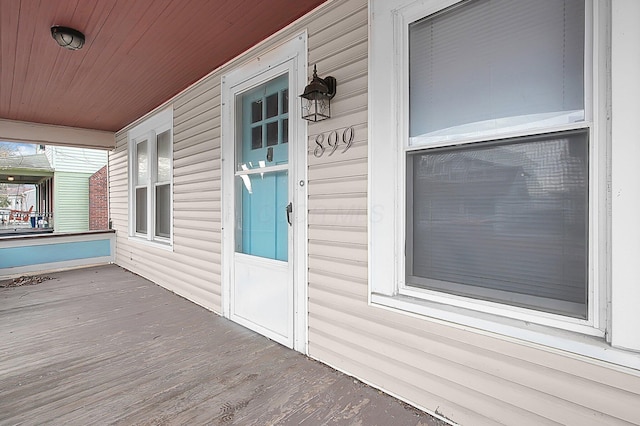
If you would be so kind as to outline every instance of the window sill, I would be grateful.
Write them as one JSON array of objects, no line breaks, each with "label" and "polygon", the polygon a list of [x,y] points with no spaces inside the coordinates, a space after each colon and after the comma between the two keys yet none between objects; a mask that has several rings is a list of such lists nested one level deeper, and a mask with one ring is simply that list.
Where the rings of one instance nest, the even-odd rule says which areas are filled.
[{"label": "window sill", "polygon": [[128,238],[131,241],[135,241],[136,243],[168,251],[173,252],[173,244],[170,240],[165,241],[159,240],[149,240],[143,237],[129,235]]},{"label": "window sill", "polygon": [[561,351],[564,355],[569,354],[579,358],[584,357],[618,366],[640,370],[640,358],[636,352],[611,347],[600,337],[592,336],[570,331],[534,324],[527,322],[438,303],[401,295],[389,296],[375,293],[371,293],[370,301],[372,306],[391,310],[398,313],[462,329],[508,340],[518,343],[548,350]]}]

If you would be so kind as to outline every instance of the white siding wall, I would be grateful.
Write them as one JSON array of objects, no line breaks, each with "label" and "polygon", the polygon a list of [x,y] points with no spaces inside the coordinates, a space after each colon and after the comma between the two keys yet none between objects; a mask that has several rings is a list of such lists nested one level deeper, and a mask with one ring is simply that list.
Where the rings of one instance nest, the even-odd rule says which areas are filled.
[{"label": "white siding wall", "polygon": [[[595,425],[612,424],[640,424],[640,374],[633,371],[479,332],[368,306],[367,292],[367,0],[334,1],[270,40],[275,44],[307,27],[308,31],[310,71],[315,63],[321,76],[332,75],[338,79],[338,93],[332,104],[332,119],[309,126],[309,355],[426,409],[437,412],[465,425],[497,424],[528,425],[555,424]],[[180,95],[174,102],[174,252],[153,248],[127,239],[127,184],[126,131],[117,134],[117,148],[110,156],[111,217],[118,232],[117,263],[209,308],[220,312],[220,75],[246,58],[240,58]],[[317,158],[313,155],[315,135],[350,126],[355,127],[355,144],[347,153]]]},{"label": "white siding wall", "polygon": [[220,176],[219,85],[213,83],[202,93],[195,91],[190,92],[192,96],[184,95],[174,103],[174,157],[173,210],[174,242],[172,251],[129,239],[127,235],[128,205],[127,133],[123,131],[116,134],[116,149],[109,155],[110,203],[110,216],[117,231],[117,242],[116,263],[149,279],[211,310],[220,312]]},{"label": "white siding wall", "polygon": [[69,147],[48,145],[45,149],[45,153],[51,165],[56,171],[67,172],[80,172],[93,174],[101,168],[107,163],[108,152],[104,150]]}]

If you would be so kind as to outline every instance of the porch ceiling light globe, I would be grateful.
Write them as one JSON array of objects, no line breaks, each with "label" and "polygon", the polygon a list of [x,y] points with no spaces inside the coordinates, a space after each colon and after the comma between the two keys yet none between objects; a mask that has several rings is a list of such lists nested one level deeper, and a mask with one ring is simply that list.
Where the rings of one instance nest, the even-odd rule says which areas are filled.
[{"label": "porch ceiling light globe", "polygon": [[78,50],[82,48],[85,41],[85,37],[83,33],[74,29],[66,27],[60,26],[51,26],[51,34],[54,39],[61,47],[71,50]]}]

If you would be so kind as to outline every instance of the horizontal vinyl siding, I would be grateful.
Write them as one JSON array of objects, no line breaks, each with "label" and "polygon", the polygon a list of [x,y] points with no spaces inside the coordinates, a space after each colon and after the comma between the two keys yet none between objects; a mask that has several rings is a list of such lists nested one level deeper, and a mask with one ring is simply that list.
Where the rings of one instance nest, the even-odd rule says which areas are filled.
[{"label": "horizontal vinyl siding", "polygon": [[54,175],[54,192],[53,196],[54,200],[54,228],[55,232],[80,232],[89,230],[89,179],[92,174],[83,173],[57,172],[57,170]]},{"label": "horizontal vinyl siding", "polygon": [[173,157],[173,250],[162,249],[128,237],[127,136],[126,131],[118,132],[116,150],[110,155],[111,179],[111,216],[118,234],[116,263],[153,281],[172,291],[209,309],[220,312],[221,308],[220,293],[220,151],[219,112],[219,85],[202,85],[179,98],[174,104]]},{"label": "horizontal vinyl siding", "polygon": [[[221,311],[221,286],[220,75],[305,29],[309,38],[309,73],[316,64],[320,76],[333,75],[338,81],[337,94],[332,103],[332,119],[308,125],[308,215],[309,355],[412,403],[467,425],[640,424],[640,380],[638,373],[523,344],[514,341],[368,305],[368,230],[367,63],[368,53],[367,0],[334,0],[251,52],[251,56],[241,56],[174,99],[174,123],[173,252],[144,245],[127,237],[128,205],[126,131],[117,134],[117,148],[110,155],[110,214],[117,232],[117,263],[209,309]],[[356,132],[353,145],[349,151],[314,157],[316,135],[352,126]]]},{"label": "horizontal vinyl siding", "polygon": [[71,147],[55,146],[47,146],[45,151],[50,162],[55,171],[70,172],[80,172],[93,174],[104,166],[107,162],[108,153],[104,150]]},{"label": "horizontal vinyl siding", "polygon": [[[320,75],[334,75],[338,81],[337,95],[332,102],[332,119],[309,126],[309,351],[310,355],[413,403],[466,425],[536,425],[557,424],[588,425],[639,424],[640,379],[637,372],[622,372],[606,366],[482,334],[367,305],[367,14],[366,1],[351,1],[346,4],[335,2],[309,26],[309,65],[317,64]],[[317,158],[313,155],[316,134],[353,125],[357,135],[353,146],[346,154],[335,153]]]}]

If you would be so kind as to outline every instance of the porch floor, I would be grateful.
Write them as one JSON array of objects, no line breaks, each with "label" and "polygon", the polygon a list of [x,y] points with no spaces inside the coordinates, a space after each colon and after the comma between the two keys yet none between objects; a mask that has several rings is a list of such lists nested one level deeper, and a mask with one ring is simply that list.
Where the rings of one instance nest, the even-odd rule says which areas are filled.
[{"label": "porch floor", "polygon": [[0,288],[0,425],[61,424],[79,425],[100,424],[145,425],[203,424],[212,425],[234,424],[249,425],[296,424],[317,425],[442,425],[438,420],[366,385],[210,312],[150,282],[115,265],[46,274],[51,279],[36,285]]}]

